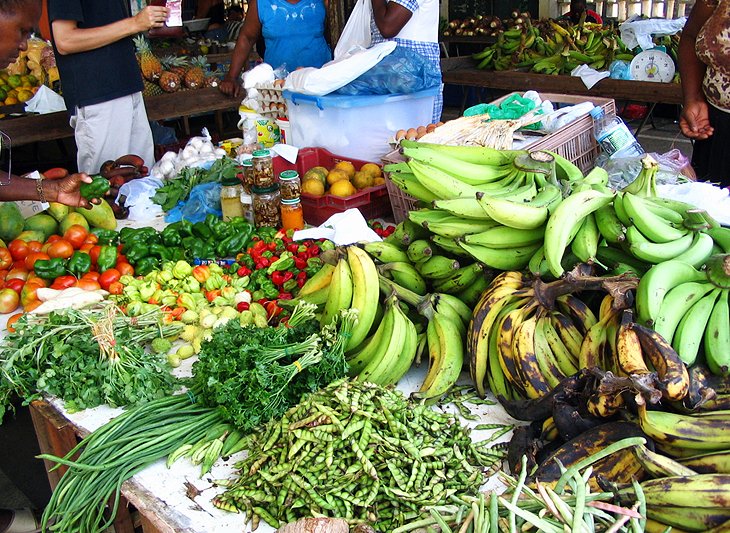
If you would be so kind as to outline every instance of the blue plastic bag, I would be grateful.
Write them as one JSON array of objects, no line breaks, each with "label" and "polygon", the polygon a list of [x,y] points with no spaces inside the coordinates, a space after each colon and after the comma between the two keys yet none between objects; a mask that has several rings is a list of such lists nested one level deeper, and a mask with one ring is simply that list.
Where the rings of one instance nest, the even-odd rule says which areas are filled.
[{"label": "blue plastic bag", "polygon": [[222,214],[220,199],[221,182],[211,182],[198,185],[191,190],[189,197],[185,202],[180,202],[176,207],[169,211],[165,217],[165,221],[169,223],[173,223],[184,219],[193,223],[202,222],[208,214],[213,214],[221,218]]},{"label": "blue plastic bag", "polygon": [[442,84],[440,66],[415,51],[398,45],[392,53],[384,57],[380,62],[351,82],[337,90],[334,94],[359,95],[410,94]]},{"label": "blue plastic bag", "polygon": [[620,60],[615,60],[609,65],[610,79],[631,80],[631,73],[629,67],[629,62]]}]

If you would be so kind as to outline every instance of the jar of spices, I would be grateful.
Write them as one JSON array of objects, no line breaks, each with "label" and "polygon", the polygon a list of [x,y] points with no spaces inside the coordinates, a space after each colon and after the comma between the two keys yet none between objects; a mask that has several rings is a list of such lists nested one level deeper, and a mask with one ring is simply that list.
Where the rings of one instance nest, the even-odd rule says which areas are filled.
[{"label": "jar of spices", "polygon": [[281,224],[280,207],[280,198],[279,187],[276,183],[270,186],[261,188],[256,186],[252,187],[253,199],[253,204],[254,222],[257,227],[268,226],[279,228]]},{"label": "jar of spices", "polygon": [[249,223],[254,224],[253,201],[252,195],[244,189],[241,193],[240,198],[242,206],[243,212],[243,216]]},{"label": "jar of spices", "polygon": [[281,195],[282,200],[289,200],[298,199],[301,195],[301,181],[298,172],[295,170],[287,170],[280,173],[279,180]]},{"label": "jar of spices", "polygon": [[254,177],[253,162],[251,158],[244,160],[241,164],[243,168],[243,188],[247,193],[251,193],[251,188],[254,184]]},{"label": "jar of spices", "polygon": [[[282,228],[285,230],[299,230],[304,228],[303,210],[299,197],[292,199],[281,199],[281,214]],[[282,197],[283,195],[283,187],[282,189]]]},{"label": "jar of spices", "polygon": [[222,186],[220,194],[222,217],[224,221],[229,221],[235,217],[243,217],[244,213],[240,198],[243,188],[240,181],[237,177],[222,179]]},{"label": "jar of spices", "polygon": [[275,180],[271,152],[265,149],[253,152],[253,184],[255,187],[262,188],[266,188],[275,184]]}]

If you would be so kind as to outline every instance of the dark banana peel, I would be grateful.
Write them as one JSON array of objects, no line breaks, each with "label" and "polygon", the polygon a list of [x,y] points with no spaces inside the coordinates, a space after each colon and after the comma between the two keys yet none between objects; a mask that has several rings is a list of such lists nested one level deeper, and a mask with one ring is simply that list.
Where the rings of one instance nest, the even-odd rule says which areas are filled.
[{"label": "dark banana peel", "polygon": [[701,474],[717,473],[724,474],[730,474],[730,450],[723,451],[698,455],[678,460],[681,464]]},{"label": "dark banana peel", "polygon": [[709,511],[706,509],[697,509],[685,507],[663,506],[656,508],[653,506],[647,506],[647,516],[652,519],[666,526],[672,526],[672,532],[678,531],[676,528],[692,532],[705,532],[709,530],[720,526],[726,523],[730,520],[730,509],[720,509],[720,508]]},{"label": "dark banana peel", "polygon": [[689,376],[686,366],[669,343],[653,330],[634,322],[631,327],[638,335],[644,353],[657,371],[659,383],[662,389],[664,398],[671,401],[680,401],[686,396],[689,390]]},{"label": "dark banana peel", "polygon": [[[609,422],[595,427],[584,432],[577,437],[565,443],[547,457],[527,480],[531,483],[538,481],[549,484],[555,482],[561,477],[561,471],[557,459],[567,468],[612,444],[626,438],[639,436],[647,438],[637,425],[627,422]],[[596,477],[601,476],[618,484],[631,483],[632,479],[641,480],[645,474],[632,449],[625,449],[611,455],[593,464],[593,472],[589,482],[593,490],[600,490]]]},{"label": "dark banana peel", "polygon": [[605,422],[604,420],[580,413],[577,407],[560,400],[554,401],[553,418],[560,434],[564,441],[569,441],[577,437],[584,432],[594,428],[599,425]]},{"label": "dark banana peel", "polygon": [[531,421],[542,421],[552,416],[554,400],[558,399],[570,404],[575,403],[575,399],[581,396],[592,378],[589,372],[583,370],[573,375],[565,378],[546,395],[540,398],[531,400],[509,400],[501,396],[497,398],[509,415],[518,420]]},{"label": "dark banana peel", "polygon": [[[651,519],[646,519],[644,531],[646,533],[666,533],[668,526],[662,523]],[[671,533],[690,533],[683,529],[679,529],[675,527],[671,527]]]}]

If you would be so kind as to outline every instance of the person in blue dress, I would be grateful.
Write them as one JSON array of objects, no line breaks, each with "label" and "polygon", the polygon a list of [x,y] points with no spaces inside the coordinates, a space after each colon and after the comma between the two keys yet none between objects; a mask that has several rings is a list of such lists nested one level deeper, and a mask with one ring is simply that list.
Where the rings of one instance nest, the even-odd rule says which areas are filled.
[{"label": "person in blue dress", "polygon": [[218,87],[225,94],[236,97],[240,96],[241,88],[238,78],[247,63],[250,51],[260,37],[264,38],[265,50],[263,60],[275,69],[283,65],[291,72],[301,67],[313,67],[318,68],[332,59],[332,53],[325,36],[327,0],[249,0],[245,21],[237,39],[232,56],[230,69]]}]

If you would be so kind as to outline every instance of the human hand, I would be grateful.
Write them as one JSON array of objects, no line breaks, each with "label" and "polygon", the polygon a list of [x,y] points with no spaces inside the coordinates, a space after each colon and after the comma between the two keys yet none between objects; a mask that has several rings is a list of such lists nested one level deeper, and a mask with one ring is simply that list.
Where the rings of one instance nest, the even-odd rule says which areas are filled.
[{"label": "human hand", "polygon": [[709,121],[709,110],[707,102],[692,102],[684,105],[680,119],[680,128],[683,134],[688,137],[693,139],[702,140],[706,139],[712,135],[714,130]]},{"label": "human hand", "polygon": [[89,201],[81,196],[79,189],[81,183],[92,183],[92,178],[83,172],[76,174],[71,174],[61,179],[43,180],[44,189],[45,195],[48,201],[53,201],[73,207],[80,207],[91,208]]},{"label": "human hand", "polygon": [[164,26],[169,10],[163,6],[147,6],[133,17],[141,32],[142,31],[146,31],[152,28],[156,28]]},{"label": "human hand", "polygon": [[224,94],[231,97],[239,97],[241,93],[241,88],[240,84],[235,81],[228,78],[224,78],[219,85],[219,90]]}]

